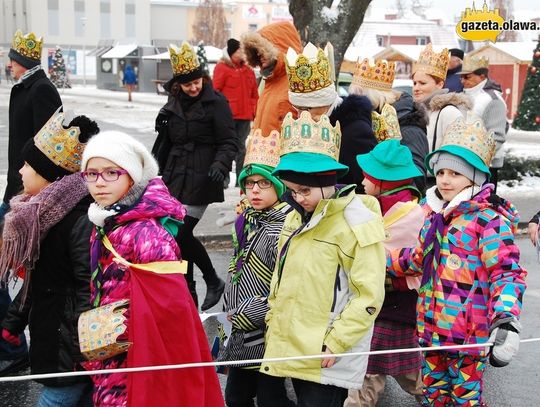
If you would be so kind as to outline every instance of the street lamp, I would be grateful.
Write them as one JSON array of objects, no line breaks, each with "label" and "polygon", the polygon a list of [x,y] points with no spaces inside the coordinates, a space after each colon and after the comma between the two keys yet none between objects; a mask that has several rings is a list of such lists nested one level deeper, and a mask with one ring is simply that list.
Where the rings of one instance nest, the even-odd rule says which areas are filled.
[{"label": "street lamp", "polygon": [[81,17],[81,22],[83,29],[83,80],[83,86],[86,87],[86,29],[85,29],[87,17]]}]

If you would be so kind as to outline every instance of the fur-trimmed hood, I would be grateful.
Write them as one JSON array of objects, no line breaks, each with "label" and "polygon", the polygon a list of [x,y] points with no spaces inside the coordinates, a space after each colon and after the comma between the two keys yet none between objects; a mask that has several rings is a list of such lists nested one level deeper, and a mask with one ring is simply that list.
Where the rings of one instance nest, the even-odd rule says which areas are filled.
[{"label": "fur-trimmed hood", "polygon": [[241,42],[246,58],[247,63],[253,68],[261,66],[259,55],[263,55],[267,60],[277,60],[279,55],[284,55],[290,47],[300,54],[301,50],[301,42],[299,34],[293,25],[289,22],[277,22],[266,26],[255,32],[249,32],[242,35]]},{"label": "fur-trimmed hood", "polygon": [[473,107],[473,103],[469,96],[462,93],[448,92],[450,93],[440,94],[433,96],[429,102],[429,110],[433,111],[437,111],[442,109],[446,106],[453,105],[462,111],[471,110]]}]

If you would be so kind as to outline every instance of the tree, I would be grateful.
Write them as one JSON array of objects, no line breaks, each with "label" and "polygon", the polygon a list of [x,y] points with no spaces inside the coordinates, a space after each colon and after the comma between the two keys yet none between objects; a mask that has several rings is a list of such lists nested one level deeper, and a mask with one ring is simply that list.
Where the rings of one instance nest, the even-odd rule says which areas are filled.
[{"label": "tree", "polygon": [[54,54],[52,60],[52,65],[49,70],[50,78],[51,82],[58,88],[71,88],[70,82],[66,71],[66,67],[62,53],[60,47],[57,46]]},{"label": "tree", "polygon": [[528,70],[518,111],[513,123],[513,127],[521,130],[540,131],[540,92],[538,92],[540,85],[540,37],[533,55],[533,60]]},{"label": "tree", "polygon": [[363,21],[365,12],[371,1],[372,0],[290,0],[289,7],[289,12],[293,16],[295,25],[299,33],[303,43],[311,42],[320,47],[324,47],[327,41],[331,42],[334,47],[334,54],[336,71],[339,71],[344,55],[349,45],[357,33],[359,28]]},{"label": "tree", "polygon": [[198,44],[197,54],[199,62],[204,73],[209,74],[208,64],[208,60],[204,46],[204,42],[200,41]]},{"label": "tree", "polygon": [[226,28],[227,24],[223,4],[221,0],[201,0],[196,10],[196,15],[195,22],[193,26],[194,38],[194,43],[204,42],[206,44],[212,45],[216,47],[221,48],[225,46],[228,37]]}]

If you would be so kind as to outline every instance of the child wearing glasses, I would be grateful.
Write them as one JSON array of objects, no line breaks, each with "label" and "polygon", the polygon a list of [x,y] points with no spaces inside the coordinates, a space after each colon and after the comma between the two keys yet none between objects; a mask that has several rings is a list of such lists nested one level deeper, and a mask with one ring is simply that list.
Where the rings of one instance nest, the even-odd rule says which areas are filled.
[{"label": "child wearing glasses", "polygon": [[[237,218],[233,231],[234,254],[231,260],[224,296],[224,309],[232,326],[230,337],[226,338],[222,333],[223,344],[220,350],[219,359],[224,361],[233,360],[260,359],[264,354],[265,317],[268,310],[267,300],[277,255],[277,243],[286,216],[291,210],[291,206],[279,200],[285,189],[282,182],[271,173],[279,160],[279,132],[273,132],[267,137],[263,137],[259,129],[249,135],[244,166],[238,180],[242,192],[246,194],[249,205]],[[252,405],[255,396],[259,407],[285,406],[295,406],[287,397],[283,378],[272,377],[259,372],[259,364],[240,364],[229,369],[225,394],[225,400],[228,407],[240,407]]]},{"label": "child wearing glasses", "polygon": [[[366,194],[373,196],[378,200],[382,213],[387,236],[384,244],[386,251],[415,245],[421,228],[424,223],[424,211],[418,203],[422,193],[414,186],[414,179],[423,174],[415,165],[411,151],[407,146],[401,145],[400,140],[390,139],[380,142],[370,153],[358,155],[357,160],[364,177],[363,183]],[[410,277],[401,278],[387,278],[385,286],[385,297],[383,305],[375,323],[371,346],[371,351],[418,347],[418,341],[415,334],[417,290],[420,278]],[[421,366],[421,354],[417,352],[370,355],[364,383],[360,391],[351,390],[343,407],[368,406],[374,407],[384,390],[387,376],[392,376],[405,391],[419,398],[422,393]]]},{"label": "child wearing glasses", "polygon": [[[114,255],[103,245],[103,237],[107,237],[115,251],[127,261],[136,264],[179,260],[181,256],[175,237],[185,215],[185,209],[169,192],[162,180],[157,177],[159,166],[144,145],[125,133],[108,131],[92,138],[85,149],[82,159],[82,175],[95,202],[90,205],[88,216],[95,226],[91,239],[91,291],[90,302],[93,308],[121,300],[130,299],[125,316],[126,331],[118,337],[118,341],[127,341],[131,344],[127,351],[103,360],[85,362],[85,368],[89,370],[201,362],[211,360],[206,336],[183,274],[142,273],[117,262]],[[95,406],[158,405],[187,405],[201,407],[223,406],[223,399],[215,370],[211,368],[200,368],[145,372],[130,375],[123,373],[92,376],[95,385],[93,399]]]},{"label": "child wearing glasses", "polygon": [[303,359],[261,364],[261,373],[279,377],[291,377],[299,406],[342,407],[347,394],[347,389],[361,389],[367,362],[367,356],[356,356],[336,359],[333,354],[369,351],[373,324],[383,302],[385,274],[384,229],[379,207],[375,198],[355,193],[355,185],[339,185],[337,179],[349,170],[337,161],[341,138],[339,123],[334,129],[326,115],[315,122],[307,111],[302,113],[296,122],[289,113],[284,120],[281,135],[281,158],[273,174],[278,176],[290,190],[281,198],[295,209],[287,215],[278,245],[278,256],[272,280],[269,299],[270,310],[266,317],[267,326],[265,358],[274,358],[325,354],[323,359]]},{"label": "child wearing glasses", "polygon": [[[82,371],[77,334],[77,320],[80,313],[89,309],[89,283],[91,272],[89,265],[89,242],[91,227],[86,216],[90,200],[86,186],[78,173],[80,168],[80,155],[89,137],[99,131],[97,124],[85,116],[79,116],[67,121],[64,113],[55,113],[37,134],[26,143],[21,153],[24,163],[19,172],[22,176],[23,192],[10,200],[10,211],[6,214],[3,235],[3,245],[0,256],[0,274],[3,284],[12,279],[23,278],[23,286],[10,306],[2,324],[2,338],[13,345],[26,347],[26,339],[22,334],[28,324],[31,338],[30,351],[31,374]],[[37,379],[43,386],[37,405],[91,406],[92,383],[88,377]]]}]

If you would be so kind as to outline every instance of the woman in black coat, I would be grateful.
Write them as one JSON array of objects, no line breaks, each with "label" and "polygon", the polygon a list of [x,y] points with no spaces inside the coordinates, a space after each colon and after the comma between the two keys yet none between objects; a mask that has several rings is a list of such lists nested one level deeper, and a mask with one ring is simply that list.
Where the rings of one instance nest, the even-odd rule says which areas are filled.
[{"label": "woman in black coat", "polygon": [[156,120],[156,129],[159,134],[152,151],[158,160],[164,181],[173,196],[186,206],[187,214],[178,236],[178,241],[183,256],[189,263],[187,278],[193,298],[198,304],[193,277],[193,262],[197,265],[202,272],[207,286],[207,293],[200,310],[206,311],[219,301],[224,289],[224,281],[218,277],[206,250],[200,241],[194,237],[193,230],[203,215],[209,203],[224,201],[223,183],[230,170],[238,149],[237,140],[232,113],[226,98],[212,87],[209,78],[203,78],[203,70],[198,66],[194,71],[175,75],[164,87],[170,93],[169,100],[161,110]]}]

